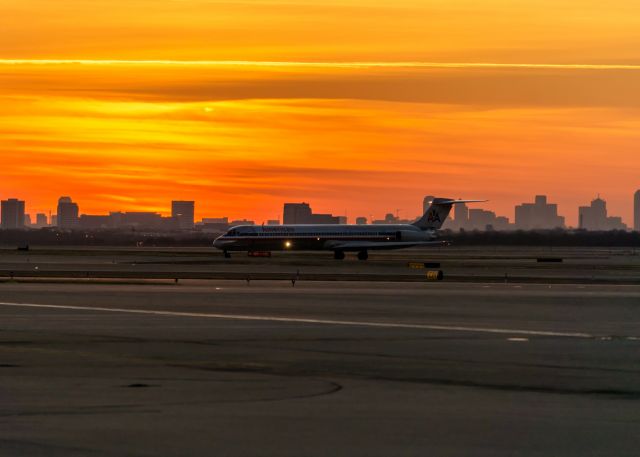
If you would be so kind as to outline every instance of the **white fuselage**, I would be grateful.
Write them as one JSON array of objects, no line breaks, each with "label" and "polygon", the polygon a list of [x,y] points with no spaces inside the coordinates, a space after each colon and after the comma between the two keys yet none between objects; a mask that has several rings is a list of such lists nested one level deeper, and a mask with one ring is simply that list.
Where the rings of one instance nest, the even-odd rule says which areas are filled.
[{"label": "white fuselage", "polygon": [[390,249],[406,247],[435,239],[434,231],[424,231],[415,226],[406,224],[395,225],[288,225],[266,226],[239,226],[231,228],[228,232],[215,240],[214,246],[225,251],[238,251],[313,250],[350,250],[355,251],[365,249]]}]

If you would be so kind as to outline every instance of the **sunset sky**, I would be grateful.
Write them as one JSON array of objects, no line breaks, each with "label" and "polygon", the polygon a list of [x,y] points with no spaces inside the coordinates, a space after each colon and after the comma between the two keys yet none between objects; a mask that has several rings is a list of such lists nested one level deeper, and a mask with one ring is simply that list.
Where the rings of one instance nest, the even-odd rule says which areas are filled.
[{"label": "sunset sky", "polygon": [[0,198],[16,197],[27,200],[27,213],[49,212],[61,195],[71,195],[84,213],[97,214],[115,210],[147,210],[168,213],[171,199],[195,199],[198,217],[250,217],[258,222],[281,217],[283,201],[309,201],[316,212],[380,217],[398,209],[401,217],[418,216],[423,195],[490,199],[483,207],[513,218],[513,205],[545,192],[573,226],[577,223],[577,208],[600,193],[608,202],[610,212],[631,223],[632,193],[640,187],[640,1],[487,0],[335,0],[224,0],[0,0]]}]

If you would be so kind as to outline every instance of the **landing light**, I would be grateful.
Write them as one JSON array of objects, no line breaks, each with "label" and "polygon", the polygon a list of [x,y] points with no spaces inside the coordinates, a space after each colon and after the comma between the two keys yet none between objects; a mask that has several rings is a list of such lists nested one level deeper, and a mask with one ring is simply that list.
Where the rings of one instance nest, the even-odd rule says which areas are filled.
[{"label": "landing light", "polygon": [[290,241],[286,241],[285,243],[285,247],[288,248],[290,248],[292,244]]}]

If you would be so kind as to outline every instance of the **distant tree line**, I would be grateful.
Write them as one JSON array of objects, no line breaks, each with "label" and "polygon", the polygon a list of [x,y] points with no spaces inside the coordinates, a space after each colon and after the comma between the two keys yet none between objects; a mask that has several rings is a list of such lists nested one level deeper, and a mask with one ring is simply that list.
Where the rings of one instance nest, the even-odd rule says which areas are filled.
[{"label": "distant tree line", "polygon": [[[60,231],[50,228],[37,230],[0,230],[0,246],[7,248],[14,248],[30,246],[93,246],[150,247],[209,247],[220,234],[191,232],[187,233],[146,233],[131,231]],[[640,247],[640,232],[615,231],[597,232],[578,230],[558,230],[539,231],[465,231],[455,232],[446,230],[441,232],[440,239],[452,241],[457,246],[493,245],[520,246],[564,246],[603,247]]]},{"label": "distant tree line", "polygon": [[555,229],[557,230],[513,231],[463,231],[457,232],[445,231],[440,234],[443,239],[451,240],[456,245],[470,246],[481,245],[544,246],[591,247],[640,247],[640,232],[631,232],[619,230],[613,231],[601,231],[569,230]]},{"label": "distant tree line", "polygon": [[104,231],[60,231],[48,228],[37,230],[8,230],[0,231],[0,246],[22,248],[29,246],[104,246],[137,247],[201,247],[210,246],[218,235],[209,233],[204,234],[196,233],[147,233],[131,231],[112,230]]}]

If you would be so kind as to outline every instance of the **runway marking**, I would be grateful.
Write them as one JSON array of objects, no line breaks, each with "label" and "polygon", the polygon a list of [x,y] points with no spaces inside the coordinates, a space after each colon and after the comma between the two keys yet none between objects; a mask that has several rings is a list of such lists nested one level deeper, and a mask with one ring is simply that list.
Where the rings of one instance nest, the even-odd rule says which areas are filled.
[{"label": "runway marking", "polygon": [[499,328],[473,327],[451,325],[392,323],[365,321],[358,321],[302,318],[256,315],[204,313],[133,309],[62,305],[0,302],[0,306],[12,307],[89,311],[97,311],[102,312],[160,316],[189,317],[246,321],[262,321],[292,323],[382,328],[414,329],[498,334],[560,337],[590,339],[604,336],[578,332],[562,332],[538,330],[511,329]]}]

